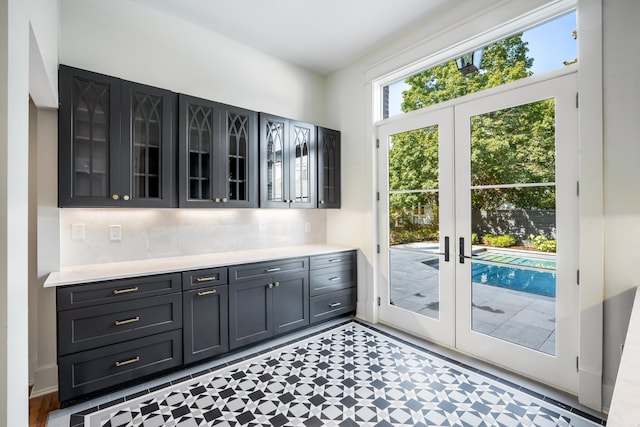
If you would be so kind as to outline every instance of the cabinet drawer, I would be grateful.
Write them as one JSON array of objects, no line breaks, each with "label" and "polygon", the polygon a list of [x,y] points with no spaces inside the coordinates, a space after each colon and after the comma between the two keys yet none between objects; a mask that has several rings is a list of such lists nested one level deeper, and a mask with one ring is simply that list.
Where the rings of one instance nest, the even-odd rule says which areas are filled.
[{"label": "cabinet drawer", "polygon": [[351,265],[341,268],[328,268],[312,271],[310,274],[310,295],[313,296],[349,288],[355,286],[355,272],[353,267]]},{"label": "cabinet drawer", "polygon": [[312,297],[310,299],[310,311],[311,323],[319,322],[334,317],[354,311],[356,303],[356,288],[351,288],[345,290],[333,292],[328,294]]},{"label": "cabinet drawer", "polygon": [[63,311],[58,313],[58,354],[62,355],[128,340],[180,328],[182,327],[182,297],[180,293],[152,297]]},{"label": "cabinet drawer", "polygon": [[63,287],[57,288],[57,310],[63,310],[73,308],[85,307],[94,305],[128,300],[181,291],[181,277],[180,273],[162,275],[145,276],[134,278]]},{"label": "cabinet drawer", "polygon": [[227,267],[217,268],[200,270],[185,272],[182,273],[182,286],[183,290],[187,290],[205,287],[209,287],[219,285],[227,285]]},{"label": "cabinet drawer", "polygon": [[350,264],[355,264],[356,260],[356,251],[347,251],[345,252],[340,252],[327,255],[315,256],[310,258],[310,269],[313,270],[321,268],[329,267],[333,267],[337,265]]},{"label": "cabinet drawer", "polygon": [[62,402],[78,396],[97,391],[132,380],[136,380],[150,374],[162,371],[182,364],[182,351],[181,330],[176,330],[139,339],[64,356],[58,358],[59,378],[59,397]]},{"label": "cabinet drawer", "polygon": [[242,265],[229,268],[229,282],[232,283],[243,280],[257,278],[261,276],[300,271],[304,271],[308,269],[308,258],[294,258],[296,259],[280,260],[275,260],[271,262],[265,262]]}]

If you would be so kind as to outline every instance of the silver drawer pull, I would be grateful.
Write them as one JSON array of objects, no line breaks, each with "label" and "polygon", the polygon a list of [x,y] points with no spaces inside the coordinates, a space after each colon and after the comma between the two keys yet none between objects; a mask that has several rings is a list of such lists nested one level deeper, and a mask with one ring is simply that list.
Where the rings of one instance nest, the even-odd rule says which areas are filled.
[{"label": "silver drawer pull", "polygon": [[282,269],[277,267],[275,268],[269,268],[264,271],[271,273],[269,272],[276,272],[281,270]]},{"label": "silver drawer pull", "polygon": [[211,276],[207,277],[200,277],[196,278],[196,281],[199,282],[205,282],[217,280],[217,276]]},{"label": "silver drawer pull", "polygon": [[329,304],[329,307],[333,308],[338,307],[342,304],[340,302],[336,302],[336,303]]},{"label": "silver drawer pull", "polygon": [[133,292],[136,292],[140,289],[137,287],[132,287],[134,288],[122,289],[118,290],[114,290],[113,293],[116,295]]},{"label": "silver drawer pull", "polygon": [[329,259],[328,262],[332,263],[341,261],[341,258],[337,258],[333,259]]},{"label": "silver drawer pull", "polygon": [[217,292],[214,288],[213,290],[205,291],[201,291],[197,293],[198,296],[202,296],[211,295],[217,293]]},{"label": "silver drawer pull", "polygon": [[141,317],[137,316],[135,318],[119,321],[115,321],[115,325],[118,326],[136,322],[140,320],[140,318]]},{"label": "silver drawer pull", "polygon": [[327,279],[330,281],[336,281],[341,279],[341,277],[337,276],[339,277],[334,277]]},{"label": "silver drawer pull", "polygon": [[124,361],[119,362],[115,362],[115,366],[118,367],[124,366],[133,363],[135,363],[141,360],[139,356],[136,356],[135,358]]}]

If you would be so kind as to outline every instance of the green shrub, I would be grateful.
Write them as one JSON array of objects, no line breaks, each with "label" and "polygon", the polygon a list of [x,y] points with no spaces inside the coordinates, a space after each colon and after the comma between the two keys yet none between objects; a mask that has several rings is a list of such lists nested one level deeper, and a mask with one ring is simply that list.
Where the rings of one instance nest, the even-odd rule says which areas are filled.
[{"label": "green shrub", "polygon": [[512,235],[508,234],[495,236],[490,234],[488,234],[483,237],[483,243],[488,246],[505,248],[508,247],[516,245],[516,238]]},{"label": "green shrub", "polygon": [[476,245],[480,242],[478,234],[474,232],[471,236],[471,241],[472,245]]},{"label": "green shrub", "polygon": [[535,248],[541,251],[547,252],[551,252],[556,253],[556,240],[548,239],[541,235],[536,236],[530,235],[529,238]]}]

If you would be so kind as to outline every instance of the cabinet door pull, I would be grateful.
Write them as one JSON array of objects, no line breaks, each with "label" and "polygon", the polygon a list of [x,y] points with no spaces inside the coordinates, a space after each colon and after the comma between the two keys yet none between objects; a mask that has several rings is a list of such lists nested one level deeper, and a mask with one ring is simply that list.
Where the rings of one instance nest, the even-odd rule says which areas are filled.
[{"label": "cabinet door pull", "polygon": [[138,291],[140,289],[137,287],[132,287],[134,288],[122,289],[118,290],[114,290],[113,293],[116,295],[127,293],[134,292]]},{"label": "cabinet door pull", "polygon": [[274,282],[275,287],[279,287],[280,283],[276,281],[275,284]]},{"label": "cabinet door pull", "polygon": [[341,261],[341,258],[336,258],[332,259],[329,259],[328,262],[332,263]]},{"label": "cabinet door pull", "polygon": [[334,277],[327,279],[330,281],[336,281],[341,279],[341,277],[337,276],[338,277]]},{"label": "cabinet door pull", "polygon": [[268,268],[264,271],[271,273],[272,272],[276,272],[281,270],[281,268],[277,267],[275,268]]},{"label": "cabinet door pull", "polygon": [[213,290],[205,291],[201,291],[196,294],[199,296],[204,296],[209,295],[216,294],[217,291],[214,288]]},{"label": "cabinet door pull", "polygon": [[135,358],[124,361],[116,361],[115,364],[116,367],[120,367],[123,366],[140,361],[140,357],[138,356],[135,357]]},{"label": "cabinet door pull", "polygon": [[119,321],[115,321],[115,325],[118,326],[136,322],[140,320],[140,317],[138,316],[135,317],[130,319]]},{"label": "cabinet door pull", "polygon": [[329,304],[329,307],[333,308],[338,307],[342,304],[340,302],[336,302],[336,303]]},{"label": "cabinet door pull", "polygon": [[196,278],[196,281],[199,282],[205,282],[217,280],[217,276],[211,276],[207,277],[200,277]]}]

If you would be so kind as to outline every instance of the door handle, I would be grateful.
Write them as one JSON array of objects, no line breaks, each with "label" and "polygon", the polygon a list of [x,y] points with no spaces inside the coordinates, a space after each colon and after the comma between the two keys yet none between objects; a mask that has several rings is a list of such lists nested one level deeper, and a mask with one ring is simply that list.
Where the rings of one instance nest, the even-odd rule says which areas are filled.
[{"label": "door handle", "polygon": [[449,237],[447,236],[445,236],[445,243],[444,260],[445,262],[449,262],[450,260],[450,254],[449,241]]},{"label": "door handle", "polygon": [[472,259],[472,257],[470,256],[466,256],[464,252],[464,237],[460,237],[459,240],[459,262],[462,264],[464,264],[465,257],[467,259]]},{"label": "door handle", "polygon": [[433,255],[444,255],[444,261],[449,263],[450,259],[450,250],[449,237],[445,235],[445,239],[444,244],[445,242],[444,252],[433,253],[435,254]]}]

